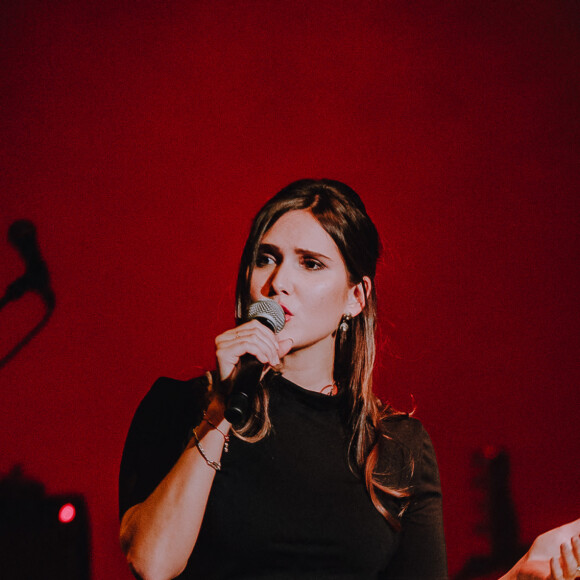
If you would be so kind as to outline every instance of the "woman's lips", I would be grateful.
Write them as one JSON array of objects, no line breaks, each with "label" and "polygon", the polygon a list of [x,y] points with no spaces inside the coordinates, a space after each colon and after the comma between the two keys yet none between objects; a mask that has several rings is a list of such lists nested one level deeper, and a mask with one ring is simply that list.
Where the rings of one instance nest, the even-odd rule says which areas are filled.
[{"label": "woman's lips", "polygon": [[287,323],[293,315],[287,307],[282,304],[280,304],[280,305],[284,312],[285,316],[285,322]]}]

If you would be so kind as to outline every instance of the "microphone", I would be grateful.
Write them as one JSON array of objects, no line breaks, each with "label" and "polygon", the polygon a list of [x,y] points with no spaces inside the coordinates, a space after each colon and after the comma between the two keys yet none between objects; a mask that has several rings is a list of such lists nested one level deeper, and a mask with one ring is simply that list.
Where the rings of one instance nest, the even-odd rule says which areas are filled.
[{"label": "microphone", "polygon": [[[246,420],[264,368],[263,364],[253,355],[246,353],[240,357],[237,373],[234,380],[234,385],[229,397],[225,417],[234,426],[243,424]],[[285,315],[281,306],[272,299],[263,299],[251,304],[248,311],[248,321],[256,319],[275,333],[280,332],[285,326]]]},{"label": "microphone", "polygon": [[41,296],[47,307],[52,310],[55,305],[55,296],[50,284],[50,278],[47,266],[41,255],[36,235],[36,228],[30,220],[16,220],[8,229],[8,239],[11,244],[20,254],[25,264],[25,273],[9,285],[4,296],[7,301],[16,300],[23,296],[28,291],[35,291]]}]

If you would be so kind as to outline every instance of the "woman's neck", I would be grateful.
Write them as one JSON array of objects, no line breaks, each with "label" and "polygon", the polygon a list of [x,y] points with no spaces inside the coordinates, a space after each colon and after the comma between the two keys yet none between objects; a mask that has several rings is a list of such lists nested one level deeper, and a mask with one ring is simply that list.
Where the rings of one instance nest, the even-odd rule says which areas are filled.
[{"label": "woman's neck", "polygon": [[334,351],[334,343],[319,343],[306,348],[293,351],[285,356],[283,362],[281,371],[283,376],[289,380],[308,390],[320,392],[326,389],[327,393],[333,391],[328,389],[329,385],[333,385]]}]

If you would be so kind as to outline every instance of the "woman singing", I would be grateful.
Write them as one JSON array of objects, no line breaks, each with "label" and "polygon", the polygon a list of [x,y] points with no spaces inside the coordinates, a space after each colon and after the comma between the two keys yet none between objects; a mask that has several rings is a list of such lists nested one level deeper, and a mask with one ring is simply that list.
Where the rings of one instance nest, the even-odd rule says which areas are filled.
[{"label": "woman singing", "polygon": [[[194,578],[341,579],[447,578],[439,477],[432,443],[419,421],[382,404],[372,392],[372,374],[375,355],[376,298],[374,279],[380,245],[378,234],[357,193],[342,183],[330,180],[303,180],[290,184],[270,200],[256,216],[241,259],[236,294],[237,324],[216,338],[217,371],[186,382],[160,378],[141,403],[132,422],[124,450],[120,478],[121,543],[133,572],[144,579]],[[234,428],[224,417],[229,394],[236,381],[242,355],[253,355],[264,367],[248,419]],[[248,320],[249,305],[267,298],[281,305],[286,323],[278,335],[257,320]]]}]

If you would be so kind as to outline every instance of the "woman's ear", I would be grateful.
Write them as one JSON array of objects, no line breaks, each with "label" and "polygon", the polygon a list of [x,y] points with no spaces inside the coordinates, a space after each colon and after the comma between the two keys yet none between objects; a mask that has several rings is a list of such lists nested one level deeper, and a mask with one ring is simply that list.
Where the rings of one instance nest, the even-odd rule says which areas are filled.
[{"label": "woman's ear", "polygon": [[372,286],[372,282],[368,276],[364,276],[361,282],[352,287],[349,292],[348,309],[348,314],[354,317],[360,314],[366,304],[366,300],[370,295]]}]

